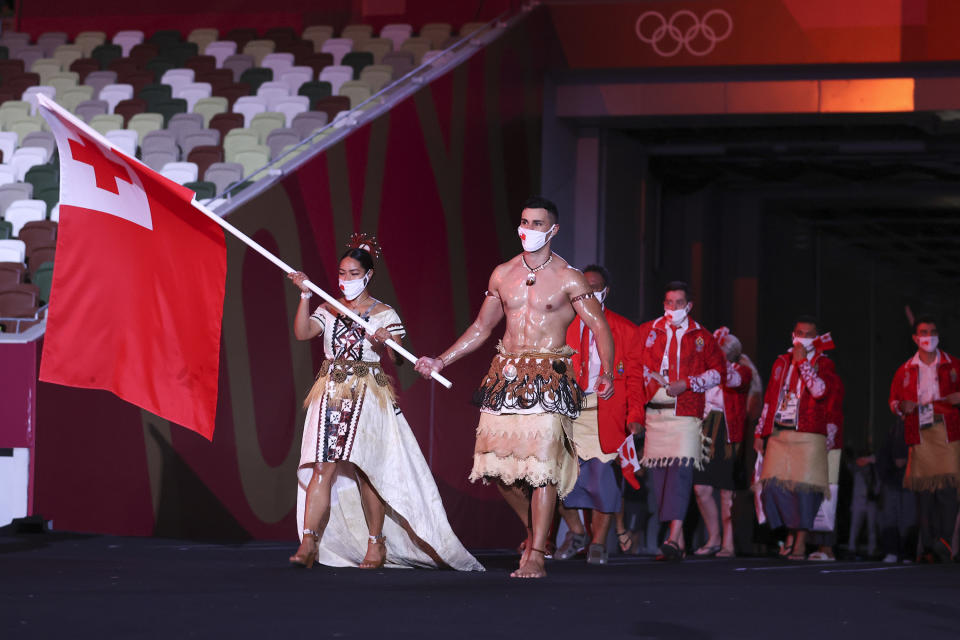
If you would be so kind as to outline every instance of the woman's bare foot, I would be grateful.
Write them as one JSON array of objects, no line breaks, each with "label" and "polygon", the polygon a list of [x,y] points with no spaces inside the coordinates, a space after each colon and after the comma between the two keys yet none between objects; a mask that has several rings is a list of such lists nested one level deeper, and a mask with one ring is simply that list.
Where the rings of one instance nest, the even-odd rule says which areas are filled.
[{"label": "woman's bare foot", "polygon": [[385,536],[369,536],[367,552],[363,560],[358,566],[362,569],[376,569],[384,566],[386,558]]},{"label": "woman's bare foot", "polygon": [[529,548],[525,554],[525,559],[521,557],[521,563],[518,569],[509,575],[513,578],[539,578],[546,577],[544,554],[542,550]]},{"label": "woman's bare foot", "polygon": [[301,544],[296,553],[289,558],[290,564],[298,567],[311,568],[317,558],[318,542],[316,537],[312,535],[304,535]]}]

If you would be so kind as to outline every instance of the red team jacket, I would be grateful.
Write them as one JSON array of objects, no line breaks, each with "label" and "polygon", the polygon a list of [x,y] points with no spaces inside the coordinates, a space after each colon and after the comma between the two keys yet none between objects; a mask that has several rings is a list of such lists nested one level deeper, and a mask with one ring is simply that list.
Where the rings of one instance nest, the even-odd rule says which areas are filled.
[{"label": "red team jacket", "polygon": [[[899,402],[905,400],[916,402],[918,397],[918,367],[911,362],[912,358],[898,368],[892,383],[889,400],[891,410],[899,415]],[[940,398],[949,394],[960,390],[960,363],[953,357],[941,350],[939,351],[940,359],[937,369],[937,375],[939,382]],[[960,409],[947,403],[934,403],[934,412],[944,416],[948,440],[952,442],[960,439]],[[906,445],[920,444],[919,414],[915,411],[904,416]]]},{"label": "red team jacket", "polygon": [[[835,366],[830,359],[821,353],[817,353],[807,365],[801,364],[803,382],[799,396],[797,422],[797,432],[817,433],[826,436],[831,392],[836,388]],[[768,437],[772,432],[780,393],[792,361],[792,351],[776,357],[765,396],[763,409],[755,431],[755,437]],[[818,387],[815,391],[810,387]]]},{"label": "red team jacket", "polygon": [[[750,368],[741,364],[727,361],[727,367],[726,376],[722,391],[724,406],[724,418],[727,426],[728,442],[733,443],[738,443],[743,441],[748,395],[753,374]],[[740,382],[735,384],[736,378],[735,374],[739,374]]]},{"label": "red team jacket", "polygon": [[[712,370],[716,372],[722,385],[726,375],[725,358],[711,333],[691,318],[686,332],[681,339],[678,367],[680,377],[686,379],[688,390],[677,396],[676,415],[703,418],[705,402],[702,376]],[[644,368],[660,373],[663,355],[667,345],[666,317],[661,317],[643,324],[637,329],[634,340],[627,354],[626,366],[630,374],[627,381],[627,390],[633,400],[628,407],[628,422],[645,423],[644,405],[652,398],[660,386],[655,379],[645,380]]]},{"label": "red team jacket", "polygon": [[[613,376],[614,380],[614,395],[606,400],[598,398],[598,420],[600,444],[604,453],[615,453],[627,436],[626,421],[628,401],[628,393],[626,382],[625,347],[633,342],[636,325],[621,315],[604,308],[604,313],[611,330],[615,347]],[[581,330],[579,317],[575,317],[567,329],[566,342],[571,348],[579,351],[572,358],[572,365],[575,377],[580,370],[581,361],[580,346]]]},{"label": "red team jacket", "polygon": [[[835,376],[833,388],[831,391],[827,407],[827,421],[828,425],[827,440],[827,446],[828,450],[843,449],[843,433],[844,421],[842,405],[845,394],[845,388],[839,376]],[[836,431],[832,433],[829,425],[835,425]]]}]

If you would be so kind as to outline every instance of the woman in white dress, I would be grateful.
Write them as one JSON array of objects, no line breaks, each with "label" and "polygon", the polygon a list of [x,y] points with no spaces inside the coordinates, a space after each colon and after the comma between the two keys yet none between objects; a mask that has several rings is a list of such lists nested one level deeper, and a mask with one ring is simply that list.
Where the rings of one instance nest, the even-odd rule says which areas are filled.
[{"label": "woman in white dress", "polygon": [[392,382],[379,365],[388,338],[400,342],[406,332],[395,310],[371,296],[368,287],[374,273],[372,256],[380,254],[375,238],[355,234],[339,265],[340,302],[377,328],[373,335],[324,302],[310,315],[310,292],[303,284],[307,276],[299,271],[288,276],[303,291],[294,322],[294,334],[299,341],[323,337],[325,359],[305,403],[307,408],[298,473],[297,519],[302,534],[300,548],[289,560],[295,566],[310,568],[315,561],[331,566],[354,566],[367,569],[389,566],[449,567],[460,570],[483,570],[482,566],[468,553],[451,529],[431,473],[405,418],[396,403]]}]

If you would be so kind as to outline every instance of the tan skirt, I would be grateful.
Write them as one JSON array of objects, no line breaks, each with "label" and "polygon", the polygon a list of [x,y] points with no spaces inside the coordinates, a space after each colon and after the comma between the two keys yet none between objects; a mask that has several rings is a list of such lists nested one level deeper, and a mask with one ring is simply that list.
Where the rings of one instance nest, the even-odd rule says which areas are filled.
[{"label": "tan skirt", "polygon": [[920,431],[921,443],[910,447],[908,461],[904,479],[904,487],[914,491],[932,491],[948,487],[960,487],[960,441],[948,442],[946,428],[942,421],[938,421],[932,427]]},{"label": "tan skirt", "polygon": [[578,457],[583,460],[597,459],[605,463],[609,462],[617,458],[617,453],[604,453],[601,448],[599,438],[598,413],[598,397],[595,392],[585,397],[584,406],[579,415],[572,423],[572,437]]},{"label": "tan skirt", "polygon": [[496,414],[481,412],[476,441],[473,467],[469,477],[470,481],[496,479],[508,485],[520,481],[535,487],[556,484],[559,496],[564,497],[572,490],[578,475],[578,462],[571,438],[572,427],[570,418],[557,413],[515,414]]},{"label": "tan skirt", "polygon": [[[639,463],[645,467],[664,467],[675,463],[684,466],[692,464],[699,471],[708,458],[709,442],[703,435],[701,430],[702,420],[695,417],[677,416],[675,408],[661,409],[653,409],[647,408],[646,413],[645,432],[643,456]],[[650,402],[661,404],[668,404],[676,401],[660,388]]]},{"label": "tan skirt", "polygon": [[768,482],[782,487],[789,491],[818,493],[829,496],[826,438],[821,434],[800,432],[790,429],[774,429],[773,433],[767,440],[760,480],[765,487]]}]

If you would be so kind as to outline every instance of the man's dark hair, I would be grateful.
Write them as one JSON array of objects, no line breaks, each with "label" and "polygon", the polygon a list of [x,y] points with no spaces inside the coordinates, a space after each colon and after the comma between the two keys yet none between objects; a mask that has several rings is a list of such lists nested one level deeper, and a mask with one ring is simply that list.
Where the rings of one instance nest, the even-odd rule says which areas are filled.
[{"label": "man's dark hair", "polygon": [[795,329],[797,324],[802,323],[811,324],[818,328],[819,328],[818,320],[815,316],[807,314],[798,315],[793,325]]},{"label": "man's dark hair", "polygon": [[669,282],[665,285],[663,293],[665,298],[668,292],[681,290],[685,293],[685,298],[689,303],[692,299],[690,288],[686,282],[677,280]]},{"label": "man's dark hair", "polygon": [[600,265],[596,264],[590,264],[583,268],[582,272],[585,274],[589,272],[593,272],[599,274],[603,281],[605,287],[609,286],[610,282],[610,275],[607,269]]},{"label": "man's dark hair", "polygon": [[533,209],[540,208],[544,209],[553,216],[554,223],[556,223],[559,219],[558,209],[555,203],[541,196],[537,195],[528,198],[523,204],[523,209]]},{"label": "man's dark hair", "polygon": [[913,328],[913,334],[916,335],[918,328],[920,324],[933,324],[936,328],[937,324],[936,319],[933,315],[929,314],[923,314],[916,317],[914,321]]}]

